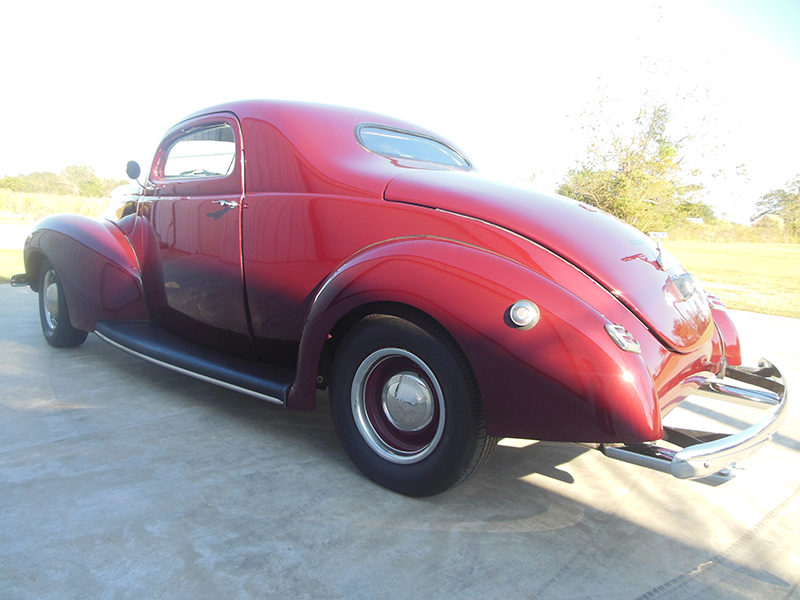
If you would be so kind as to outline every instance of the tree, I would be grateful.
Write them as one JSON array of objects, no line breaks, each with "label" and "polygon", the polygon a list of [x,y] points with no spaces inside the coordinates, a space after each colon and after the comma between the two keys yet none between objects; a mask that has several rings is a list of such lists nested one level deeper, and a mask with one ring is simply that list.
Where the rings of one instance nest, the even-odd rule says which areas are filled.
[{"label": "tree", "polygon": [[681,164],[681,153],[690,136],[677,141],[671,140],[666,133],[670,117],[668,108],[664,104],[641,109],[633,122],[633,133],[626,136],[618,130],[605,135],[611,139],[607,143],[601,134],[595,134],[587,150],[588,158],[577,167],[569,170],[564,181],[556,191],[561,194],[600,208],[645,231],[666,229],[671,225],[688,217],[714,218],[711,207],[695,198],[703,186],[695,183],[685,183],[687,174]]},{"label": "tree", "polygon": [[756,204],[757,213],[750,220],[754,221],[766,215],[774,215],[781,218],[785,226],[794,237],[800,236],[800,173],[792,181],[787,184],[786,189],[773,190],[764,195]]},{"label": "tree", "polygon": [[103,185],[101,181],[94,172],[92,168],[86,165],[72,165],[65,168],[62,173],[62,177],[70,182],[79,195],[85,197],[99,197],[103,195]]},{"label": "tree", "polygon": [[50,172],[35,172],[28,175],[21,175],[17,177],[6,177],[0,180],[0,187],[18,192],[51,194],[54,195],[68,195],[74,193],[72,186],[57,174]]}]

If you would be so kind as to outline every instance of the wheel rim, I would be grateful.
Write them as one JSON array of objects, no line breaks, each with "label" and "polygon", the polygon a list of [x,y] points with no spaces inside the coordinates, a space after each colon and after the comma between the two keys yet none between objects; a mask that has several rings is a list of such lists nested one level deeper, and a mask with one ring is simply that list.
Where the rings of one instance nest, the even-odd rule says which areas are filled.
[{"label": "wheel rim", "polygon": [[397,348],[385,348],[372,353],[361,363],[354,377],[351,393],[352,410],[359,433],[374,452],[388,461],[399,464],[408,464],[421,461],[433,452],[441,438],[445,421],[444,398],[441,388],[434,374],[420,358],[405,350]]},{"label": "wheel rim", "polygon": [[44,276],[43,287],[43,301],[45,324],[51,331],[55,330],[58,324],[58,319],[59,289],[55,277],[55,272],[49,269]]}]

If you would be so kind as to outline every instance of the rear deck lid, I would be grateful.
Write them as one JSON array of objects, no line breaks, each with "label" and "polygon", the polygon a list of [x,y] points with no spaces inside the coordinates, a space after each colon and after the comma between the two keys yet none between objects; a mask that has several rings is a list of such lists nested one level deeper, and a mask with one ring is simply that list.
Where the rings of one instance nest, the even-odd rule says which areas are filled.
[{"label": "rear deck lid", "polygon": [[708,304],[701,289],[691,294],[691,282],[682,266],[645,234],[614,217],[586,204],[566,198],[499,183],[468,172],[415,171],[399,176],[390,182],[384,193],[385,200],[409,203],[444,210],[485,221],[515,232],[549,249],[582,270],[617,297],[671,349],[681,352],[690,352],[708,341],[714,333]]}]

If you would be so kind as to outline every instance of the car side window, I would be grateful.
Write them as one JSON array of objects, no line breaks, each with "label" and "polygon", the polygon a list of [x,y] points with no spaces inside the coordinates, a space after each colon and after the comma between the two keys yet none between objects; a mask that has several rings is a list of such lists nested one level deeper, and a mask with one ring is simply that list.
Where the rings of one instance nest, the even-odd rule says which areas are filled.
[{"label": "car side window", "polygon": [[215,177],[228,175],[233,171],[236,154],[236,146],[234,132],[229,124],[216,124],[192,130],[172,143],[168,151],[164,166],[163,177],[171,178]]}]

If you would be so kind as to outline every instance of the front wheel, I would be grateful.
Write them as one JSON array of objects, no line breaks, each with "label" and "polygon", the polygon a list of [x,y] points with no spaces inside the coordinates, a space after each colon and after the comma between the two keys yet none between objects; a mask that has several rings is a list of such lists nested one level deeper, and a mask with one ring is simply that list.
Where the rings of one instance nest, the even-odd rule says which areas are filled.
[{"label": "front wheel", "polygon": [[43,333],[46,340],[50,345],[61,348],[78,346],[86,340],[88,332],[77,329],[72,326],[69,317],[67,303],[59,277],[51,263],[45,259],[40,267],[39,294],[39,305],[40,319]]},{"label": "front wheel", "polygon": [[337,350],[332,368],[331,409],[338,434],[347,453],[361,471],[379,484],[406,495],[420,497],[438,494],[463,482],[488,458],[496,444],[496,439],[486,436],[479,391],[470,367],[457,345],[438,324],[429,319],[411,317],[413,321],[390,315],[375,315],[363,320],[345,338]]}]

